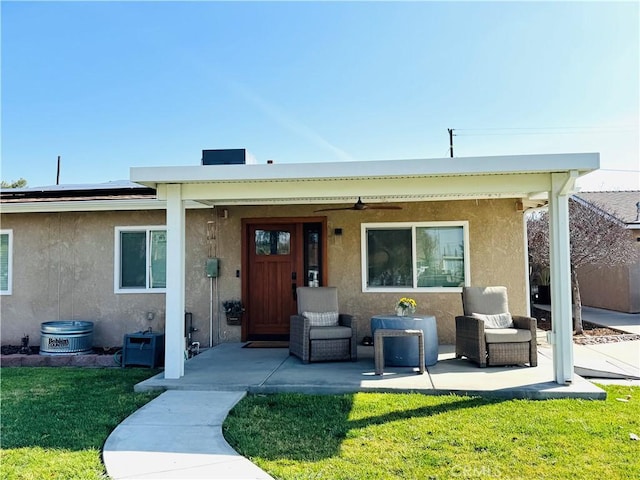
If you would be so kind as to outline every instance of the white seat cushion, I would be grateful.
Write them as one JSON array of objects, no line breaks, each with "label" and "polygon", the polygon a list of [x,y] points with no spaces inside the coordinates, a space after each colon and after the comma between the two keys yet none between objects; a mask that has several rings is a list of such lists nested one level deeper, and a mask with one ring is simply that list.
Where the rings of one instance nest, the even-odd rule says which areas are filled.
[{"label": "white seat cushion", "polygon": [[485,339],[487,343],[513,343],[528,342],[532,340],[531,331],[529,330],[510,328],[505,328],[503,329],[491,329],[485,330]]},{"label": "white seat cushion", "polygon": [[507,312],[508,313],[494,314],[490,315],[486,314],[472,313],[472,317],[482,320],[486,329],[498,329],[513,328],[513,322],[511,314]]},{"label": "white seat cushion", "polygon": [[309,335],[309,339],[313,340],[346,339],[351,338],[352,334],[352,330],[350,327],[336,326],[329,327],[314,327],[310,328]]},{"label": "white seat cushion", "polygon": [[338,326],[339,314],[338,312],[303,312],[302,315],[309,319],[309,324],[313,327],[317,327]]}]

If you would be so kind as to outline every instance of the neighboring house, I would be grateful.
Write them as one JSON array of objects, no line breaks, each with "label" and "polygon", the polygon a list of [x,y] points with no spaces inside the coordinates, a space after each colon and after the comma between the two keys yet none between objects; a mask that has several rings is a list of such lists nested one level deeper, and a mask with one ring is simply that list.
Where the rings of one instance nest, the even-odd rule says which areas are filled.
[{"label": "neighboring house", "polygon": [[[611,267],[604,265],[595,265],[582,268],[578,273],[582,305],[630,313],[640,313],[640,256],[634,264],[627,266]],[[593,209],[626,225],[629,236],[636,244],[640,250],[640,191],[608,191],[606,192],[580,192],[574,195],[575,200]]]},{"label": "neighboring house", "polygon": [[[132,185],[115,184],[3,190],[1,201],[2,344],[17,344],[24,333],[38,339],[40,322],[55,320],[89,320],[95,323],[95,346],[121,345],[123,334],[150,328],[166,332],[166,378],[178,378],[184,374],[185,310],[192,313],[195,340],[203,346],[254,339],[287,338],[290,314],[296,311],[295,287],[305,285],[331,285],[339,288],[340,310],[357,316],[359,338],[369,334],[369,318],[377,313],[391,313],[396,300],[409,295],[418,301],[418,313],[436,315],[440,343],[454,344],[456,315],[462,314],[461,291],[463,285],[507,285],[512,313],[529,312],[524,210],[549,202],[556,267],[554,298],[570,298],[568,256],[568,201],[578,177],[599,168],[598,153],[306,164],[216,164],[216,158],[198,166],[131,168]],[[556,382],[570,382],[573,375],[569,322],[559,322],[554,344]],[[246,309],[241,325],[227,325],[221,302],[241,298]],[[554,318],[571,317],[570,301],[554,304]],[[206,267],[210,259],[217,259],[218,272]],[[355,203],[361,197],[365,207]]]}]

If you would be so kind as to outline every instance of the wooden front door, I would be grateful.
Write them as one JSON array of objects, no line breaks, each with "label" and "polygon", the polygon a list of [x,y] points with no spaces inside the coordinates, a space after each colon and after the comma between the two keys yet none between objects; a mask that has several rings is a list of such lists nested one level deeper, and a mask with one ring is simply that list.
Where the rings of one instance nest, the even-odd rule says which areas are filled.
[{"label": "wooden front door", "polygon": [[290,316],[297,313],[296,290],[297,286],[319,285],[326,272],[326,264],[323,264],[320,252],[324,250],[324,222],[302,222],[297,219],[281,219],[270,221],[266,219],[262,221],[244,220],[244,243],[243,268],[246,273],[243,279],[243,300],[247,309],[243,320],[242,340],[281,339],[288,339],[289,334]]}]

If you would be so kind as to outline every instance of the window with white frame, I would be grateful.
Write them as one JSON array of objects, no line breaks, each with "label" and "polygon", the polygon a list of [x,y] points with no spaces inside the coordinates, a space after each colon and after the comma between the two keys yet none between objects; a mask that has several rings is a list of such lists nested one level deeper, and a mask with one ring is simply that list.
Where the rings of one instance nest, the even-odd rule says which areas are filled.
[{"label": "window with white frame", "polygon": [[12,266],[13,234],[12,230],[0,230],[0,295],[11,295],[12,291]]},{"label": "window with white frame", "polygon": [[362,224],[362,291],[447,291],[460,291],[462,287],[470,284],[468,221],[453,222],[387,223]]},{"label": "window with white frame", "polygon": [[148,226],[146,227],[116,227],[115,236],[115,293],[127,293],[164,292],[166,288],[166,226]]}]

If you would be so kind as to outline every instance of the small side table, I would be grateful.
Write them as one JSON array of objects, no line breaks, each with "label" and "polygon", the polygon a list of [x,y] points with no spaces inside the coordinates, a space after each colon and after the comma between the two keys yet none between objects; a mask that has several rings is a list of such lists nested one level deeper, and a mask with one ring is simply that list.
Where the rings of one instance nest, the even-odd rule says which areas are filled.
[{"label": "small side table", "polygon": [[[393,315],[376,315],[371,318],[371,331],[374,336],[376,331],[380,329],[421,330],[424,336],[425,366],[431,366],[436,364],[438,360],[438,344],[437,325],[435,316],[429,315],[415,315],[404,317]],[[415,366],[418,362],[419,351],[415,341],[411,338],[393,337],[384,339],[384,354],[385,364],[391,366]]]},{"label": "small side table", "polygon": [[374,351],[375,371],[376,375],[383,375],[384,365],[384,337],[409,337],[413,336],[417,337],[419,353],[418,362],[419,374],[424,374],[425,369],[424,335],[422,330],[402,329],[377,329],[374,335]]}]

